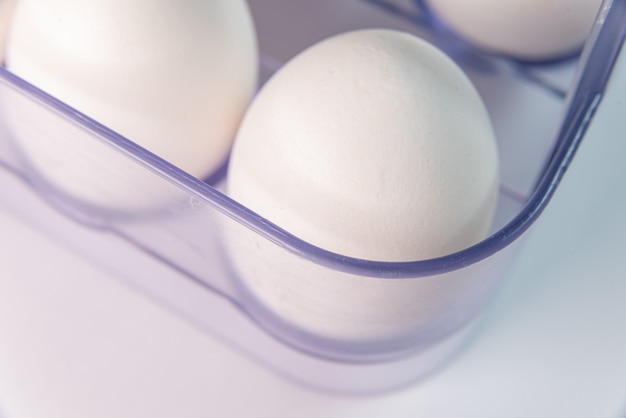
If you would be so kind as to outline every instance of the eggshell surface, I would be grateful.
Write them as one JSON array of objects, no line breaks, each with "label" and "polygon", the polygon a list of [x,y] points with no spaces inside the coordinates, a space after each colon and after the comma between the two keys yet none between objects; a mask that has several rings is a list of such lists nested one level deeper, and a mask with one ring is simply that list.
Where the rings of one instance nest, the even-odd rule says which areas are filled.
[{"label": "eggshell surface", "polygon": [[[258,68],[257,47],[253,24],[246,2],[238,0],[171,1],[161,0],[92,0],[88,1],[66,0],[19,0],[8,35],[6,62],[10,71],[51,95],[194,176],[202,178],[211,174],[225,161],[238,125],[256,86]],[[100,195],[94,196],[90,191],[94,183],[108,182],[111,188],[132,183],[134,179],[103,173],[86,173],[81,169],[60,177],[49,163],[63,161],[70,167],[75,163],[70,142],[54,151],[25,135],[19,126],[13,126],[16,140],[39,171],[49,180],[79,197],[100,204],[113,206],[131,204],[140,192],[140,183],[127,196],[111,199],[99,183]],[[102,165],[117,163],[96,149],[90,159],[103,158]],[[76,143],[82,154],[89,154],[89,145]]]},{"label": "eggshell surface", "polygon": [[5,49],[6,37],[14,6],[16,0],[0,0],[0,61],[4,60],[4,51]]},{"label": "eggshell surface", "polygon": [[486,236],[495,209],[499,172],[497,147],[488,114],[477,91],[458,67],[438,49],[411,35],[388,30],[365,30],[339,35],[310,48],[285,65],[264,87],[251,106],[237,135],[230,162],[228,191],[233,198],[299,238],[327,250],[352,257],[382,261],[413,261],[442,256],[468,247]]},{"label": "eggshell surface", "polygon": [[588,36],[600,7],[601,0],[444,0],[424,0],[428,7],[448,26],[467,41],[485,50],[525,60],[534,61],[557,59],[577,51]]}]

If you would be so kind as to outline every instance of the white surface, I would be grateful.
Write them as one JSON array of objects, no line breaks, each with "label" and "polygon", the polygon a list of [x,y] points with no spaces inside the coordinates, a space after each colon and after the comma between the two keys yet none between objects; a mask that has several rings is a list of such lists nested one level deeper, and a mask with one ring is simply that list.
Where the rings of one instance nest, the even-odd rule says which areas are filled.
[{"label": "white surface", "polygon": [[[622,262],[626,247],[626,196],[623,192],[625,145],[623,130],[624,101],[626,96],[626,68],[622,65],[622,80],[606,100],[561,187],[529,237],[512,274],[475,341],[449,367],[418,386],[371,398],[346,398],[323,395],[292,385],[226,348],[59,247],[0,211],[0,401],[7,418],[54,417],[199,417],[203,416],[398,417],[616,417],[624,413],[626,397],[626,268]],[[34,253],[41,259],[33,264]]]}]

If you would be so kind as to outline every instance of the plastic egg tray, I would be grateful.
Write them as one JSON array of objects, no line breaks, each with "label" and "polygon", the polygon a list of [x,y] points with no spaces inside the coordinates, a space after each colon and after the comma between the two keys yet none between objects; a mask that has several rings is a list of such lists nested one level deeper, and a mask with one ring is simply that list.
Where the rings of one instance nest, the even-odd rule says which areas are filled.
[{"label": "plastic egg tray", "polygon": [[[553,62],[525,63],[473,50],[439,24],[416,2],[396,0],[295,1],[259,0],[250,2],[258,33],[261,53],[261,83],[265,82],[284,62],[313,43],[346,30],[373,27],[395,28],[418,34],[442,48],[465,70],[480,92],[492,116],[501,155],[502,177],[498,208],[491,236],[470,248],[438,259],[398,263],[351,259],[322,250],[300,240],[225,196],[226,166],[207,179],[196,179],[101,125],[0,67],[0,204],[119,279],[197,325],[201,329],[281,375],[307,386],[327,391],[368,393],[391,389],[417,380],[444,364],[464,343],[500,286],[526,232],[546,207],[585,133],[602,96],[626,33],[626,2],[605,1],[588,42],[581,54]],[[243,228],[237,249],[253,245],[252,237],[266,241],[273,256],[255,259],[265,269],[298,277],[332,273],[378,280],[452,282],[466,283],[466,292],[449,301],[441,320],[412,335],[405,347],[377,347],[375,352],[338,348],[289,328],[278,318],[267,313],[241,291],[226,253],[225,237]],[[20,152],[9,126],[27,126],[29,134],[62,147],[66,160],[75,162],[76,177],[84,170],[98,170],[96,189],[116,187],[106,180],[117,170],[142,178],[146,186],[137,196],[138,201],[151,198],[140,193],[168,196],[167,202],[150,209],[113,212],[87,206],[46,181]],[[64,142],[69,139],[91,143],[90,155]],[[114,159],[115,164],[99,164],[100,151]],[[284,259],[295,261],[285,266]]]}]

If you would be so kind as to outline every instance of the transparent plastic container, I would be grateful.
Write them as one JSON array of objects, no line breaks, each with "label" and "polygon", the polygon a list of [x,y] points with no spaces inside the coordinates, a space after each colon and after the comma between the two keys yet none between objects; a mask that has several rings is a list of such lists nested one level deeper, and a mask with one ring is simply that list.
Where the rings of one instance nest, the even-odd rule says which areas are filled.
[{"label": "transparent plastic container", "polygon": [[[411,31],[438,45],[462,66],[482,95],[493,119],[501,155],[502,177],[498,207],[491,236],[470,248],[441,258],[410,262],[382,262],[354,259],[317,248],[293,236],[234,201],[224,194],[226,166],[207,179],[195,178],[15,76],[0,67],[0,201],[2,205],[121,280],[178,313],[208,333],[274,371],[305,386],[332,392],[373,393],[415,382],[446,363],[465,343],[504,280],[525,233],[544,210],[567,168],[600,101],[626,34],[626,1],[605,1],[589,40],[581,55],[553,62],[529,64],[475,52],[434,23],[419,2],[394,1],[300,2],[265,0],[251,4],[260,39],[264,82],[286,60],[308,45],[342,31],[366,27],[387,27]],[[281,295],[258,293],[242,277],[276,277]],[[414,303],[416,295],[428,295],[429,303]],[[398,308],[392,314],[372,306]],[[354,295],[353,286],[372,290]],[[375,337],[359,338],[361,330]],[[277,307],[272,297],[286,302]]]}]

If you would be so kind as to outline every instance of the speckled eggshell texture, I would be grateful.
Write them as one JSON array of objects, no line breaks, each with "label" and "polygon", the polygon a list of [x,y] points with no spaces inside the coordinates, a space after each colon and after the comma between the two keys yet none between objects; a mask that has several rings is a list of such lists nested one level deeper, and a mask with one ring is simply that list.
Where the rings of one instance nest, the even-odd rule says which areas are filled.
[{"label": "speckled eggshell texture", "polygon": [[468,247],[484,238],[490,226],[496,203],[499,167],[497,147],[489,117],[478,93],[459,67],[435,47],[409,34],[388,30],[362,30],[339,35],[313,46],[285,65],[263,88],[246,115],[237,136],[230,162],[228,192],[233,198],[301,239],[327,250],[352,257],[383,261],[413,261],[442,256]]}]

